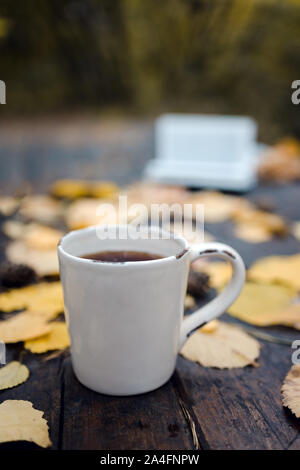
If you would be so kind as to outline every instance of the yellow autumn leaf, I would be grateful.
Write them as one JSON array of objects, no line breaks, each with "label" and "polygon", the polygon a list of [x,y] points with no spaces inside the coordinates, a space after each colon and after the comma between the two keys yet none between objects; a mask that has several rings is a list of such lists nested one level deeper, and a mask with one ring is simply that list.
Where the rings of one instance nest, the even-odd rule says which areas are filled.
[{"label": "yellow autumn leaf", "polygon": [[45,318],[38,315],[32,315],[27,312],[16,315],[6,320],[0,321],[0,341],[3,341],[5,343],[14,343],[18,342],[23,341],[45,335],[51,331],[51,329]]},{"label": "yellow autumn leaf", "polygon": [[221,323],[217,320],[212,320],[201,327],[201,332],[204,333],[208,334],[210,333],[214,333],[217,329],[219,327],[219,323]]},{"label": "yellow autumn leaf", "polygon": [[59,275],[59,267],[57,251],[57,247],[47,250],[36,249],[28,246],[24,240],[15,240],[8,245],[6,249],[6,255],[9,261],[15,264],[24,264],[29,266],[36,271],[39,276],[44,276]]},{"label": "yellow autumn leaf", "polygon": [[120,188],[114,183],[110,181],[90,181],[84,180],[66,179],[58,180],[53,183],[50,190],[52,195],[59,198],[74,199],[82,198],[86,197],[103,198],[105,199],[112,198],[116,195]]},{"label": "yellow autumn leaf", "polygon": [[235,368],[244,367],[248,365],[256,365],[255,361],[259,357],[260,346],[257,341],[239,328],[235,326],[221,322],[216,323],[210,328],[206,329],[200,329],[189,338],[182,348],[181,353],[187,359],[197,362],[205,367],[226,368]]},{"label": "yellow autumn leaf", "polygon": [[184,308],[187,309],[193,309],[196,305],[195,298],[188,294],[186,294],[184,302]]},{"label": "yellow autumn leaf", "polygon": [[40,446],[45,448],[51,446],[47,421],[43,417],[44,412],[33,408],[33,404],[31,402],[22,400],[6,400],[0,404],[0,443],[19,441],[26,441],[33,442]]},{"label": "yellow autumn leaf", "polygon": [[247,272],[248,279],[258,282],[275,283],[284,284],[299,290],[300,288],[300,253],[295,255],[287,256],[271,256],[262,258],[256,261]]},{"label": "yellow autumn leaf", "polygon": [[76,200],[70,204],[65,213],[65,222],[69,229],[75,230],[99,224],[100,222],[101,216],[97,215],[98,213],[99,206],[102,201],[101,200],[85,198],[81,198]]},{"label": "yellow autumn leaf", "polygon": [[262,326],[274,325],[278,324],[283,325],[289,325],[296,323],[297,315],[296,311],[290,313],[290,317],[287,313],[296,294],[295,290],[287,286],[272,284],[261,284],[250,282],[246,282],[239,297],[228,309],[229,314],[241,320],[255,325]]},{"label": "yellow autumn leaf", "polygon": [[37,284],[31,285],[22,288],[14,289],[0,294],[0,310],[7,312],[17,310],[27,309],[32,313],[36,313],[39,315],[45,315],[48,319],[53,318],[63,311],[64,308],[63,303],[62,288],[60,282],[45,282]]},{"label": "yellow autumn leaf", "polygon": [[22,238],[23,235],[25,230],[25,224],[22,222],[16,220],[12,220],[8,219],[10,220],[5,221],[2,226],[2,230],[6,236],[13,239],[17,239]]},{"label": "yellow autumn leaf", "polygon": [[239,238],[249,243],[262,243],[268,241],[272,238],[272,233],[263,226],[257,224],[241,223],[234,228],[234,233],[235,237]]},{"label": "yellow autumn leaf", "polygon": [[80,198],[70,204],[65,213],[65,220],[69,229],[74,230],[96,225],[112,225],[120,223],[127,223],[136,216],[135,210],[131,211],[130,205],[128,203],[128,210],[125,208],[124,210],[117,205],[115,201],[111,200],[104,201],[103,199]]},{"label": "yellow autumn leaf", "polygon": [[205,222],[212,223],[216,223],[223,222],[233,217],[234,212],[240,208],[250,205],[250,203],[244,199],[240,197],[228,195],[222,193],[211,191],[200,191],[190,194],[184,201],[184,203],[189,204],[193,204],[193,212],[194,218],[196,215],[196,210],[197,204],[202,204],[204,209],[204,218]]},{"label": "yellow autumn leaf", "polygon": [[29,340],[25,342],[25,348],[29,350],[33,353],[43,353],[48,351],[60,349],[64,349],[70,346],[69,336],[66,324],[61,322],[53,322],[49,324],[51,328],[50,332],[46,335],[35,339]]},{"label": "yellow autumn leaf", "polygon": [[283,219],[279,215],[265,211],[259,210],[250,206],[248,207],[241,207],[237,210],[235,210],[233,218],[238,224],[242,224],[245,230],[245,226],[253,227],[260,228],[263,234],[263,230],[268,233],[272,235],[276,235],[283,236],[287,234],[287,227]]},{"label": "yellow autumn leaf", "polygon": [[0,369],[0,390],[2,390],[14,387],[24,382],[28,379],[29,375],[29,369],[24,365],[17,361],[12,361]]},{"label": "yellow autumn leaf", "polygon": [[21,215],[28,219],[36,221],[43,223],[49,224],[57,222],[62,214],[62,207],[60,202],[48,196],[42,194],[40,195],[33,195],[25,197],[22,201],[20,211]]},{"label": "yellow autumn leaf", "polygon": [[56,250],[59,242],[63,235],[63,232],[53,228],[43,225],[35,223],[32,223],[25,226],[25,230],[24,234],[23,239],[28,249],[39,250],[39,251]]},{"label": "yellow autumn leaf", "polygon": [[58,180],[54,182],[51,186],[50,190],[52,195],[59,198],[74,199],[86,196],[88,191],[87,182],[83,180],[62,179],[64,180]]},{"label": "yellow autumn leaf", "polygon": [[19,201],[16,198],[8,196],[2,196],[4,197],[0,197],[0,213],[1,213],[6,216],[8,216],[14,213],[17,209],[19,205]]},{"label": "yellow autumn leaf", "polygon": [[283,405],[287,407],[294,413],[297,418],[300,418],[300,363],[292,366],[284,381],[281,391],[282,395],[282,401]]},{"label": "yellow autumn leaf", "polygon": [[108,199],[114,198],[118,193],[120,189],[116,184],[110,181],[96,181],[94,182],[89,182],[89,187],[88,189],[89,195],[95,198],[99,198]]},{"label": "yellow autumn leaf", "polygon": [[62,236],[63,236],[63,232],[60,231],[48,226],[34,222],[28,223],[26,224],[22,222],[15,220],[7,220],[2,226],[3,232],[9,237],[16,240],[23,240],[28,249],[39,250],[47,250],[56,249],[59,241]]}]

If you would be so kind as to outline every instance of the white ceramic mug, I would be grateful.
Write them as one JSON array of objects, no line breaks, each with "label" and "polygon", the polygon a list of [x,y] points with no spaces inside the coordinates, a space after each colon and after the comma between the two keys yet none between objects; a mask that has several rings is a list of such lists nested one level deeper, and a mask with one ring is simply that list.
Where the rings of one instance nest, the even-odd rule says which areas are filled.
[{"label": "white ceramic mug", "polygon": [[[100,240],[97,235],[98,226],[85,229],[71,232],[62,238],[58,248],[61,278],[63,286],[65,309],[71,340],[71,352],[73,368],[77,377],[81,383],[98,392],[111,395],[132,395],[150,391],[164,384],[172,375],[175,367],[177,354],[189,336],[205,323],[222,314],[232,303],[240,293],[245,277],[244,264],[239,254],[229,246],[218,243],[204,243],[190,247],[184,238],[161,239],[156,236],[161,230],[152,226],[151,234],[154,238],[132,240],[112,239]],[[183,319],[185,293],[190,262],[205,256],[217,256],[231,263],[233,270],[231,281],[219,295],[205,306]],[[160,254],[163,258],[147,261],[119,263],[96,262],[79,256],[110,250],[116,251],[129,250]]]}]

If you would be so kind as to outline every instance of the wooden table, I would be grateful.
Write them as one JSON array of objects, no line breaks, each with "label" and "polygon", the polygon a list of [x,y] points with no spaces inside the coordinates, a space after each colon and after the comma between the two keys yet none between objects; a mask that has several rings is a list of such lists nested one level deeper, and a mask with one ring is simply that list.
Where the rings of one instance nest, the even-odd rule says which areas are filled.
[{"label": "wooden table", "polygon": [[[230,370],[218,370],[202,367],[179,356],[175,373],[169,382],[156,391],[135,397],[113,397],[97,394],[81,385],[75,378],[68,353],[45,363],[42,357],[22,352],[22,345],[8,347],[8,360],[21,358],[32,372],[27,382],[11,390],[0,391],[0,402],[9,399],[23,399],[32,401],[36,409],[44,410],[48,421],[54,449],[146,449],[285,449],[300,449],[300,422],[281,403],[280,389],[285,376],[291,366],[291,347],[262,341],[262,346],[259,367]],[[231,223],[208,225],[207,230],[216,236],[219,240],[230,244],[240,252],[248,266],[257,258],[270,254],[288,254],[299,252],[299,244],[292,237],[261,244],[248,244],[234,238]],[[252,201],[267,198],[273,201],[277,212],[292,220],[300,220],[299,207],[300,185],[292,184],[280,186],[259,187],[248,196]],[[1,444],[0,449],[38,448],[34,444],[24,443]],[[289,329],[276,328],[277,333],[295,339],[300,335]],[[0,240],[2,253],[6,241],[3,236]],[[274,332],[274,328],[266,330]]]}]

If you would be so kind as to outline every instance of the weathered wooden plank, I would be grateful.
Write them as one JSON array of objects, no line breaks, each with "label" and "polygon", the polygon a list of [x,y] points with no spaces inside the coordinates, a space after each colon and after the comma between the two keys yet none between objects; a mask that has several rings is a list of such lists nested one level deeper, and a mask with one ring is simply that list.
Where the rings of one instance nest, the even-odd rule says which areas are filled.
[{"label": "weathered wooden plank", "polygon": [[286,419],[286,414],[281,403],[280,390],[283,379],[290,366],[290,352],[289,347],[264,343],[262,349],[260,361],[260,367],[231,370],[218,370],[204,368],[185,359],[180,357],[178,361],[178,369],[177,386],[199,424],[200,430],[199,441],[204,448],[221,449],[286,449],[299,431],[299,427],[292,426],[290,421]]},{"label": "weathered wooden plank", "polygon": [[194,449],[190,429],[184,417],[171,382],[157,390],[146,394],[132,397],[115,397],[105,396],[94,392],[81,385],[75,377],[69,359],[64,362],[63,424],[62,449],[100,449],[107,450],[120,449]]}]

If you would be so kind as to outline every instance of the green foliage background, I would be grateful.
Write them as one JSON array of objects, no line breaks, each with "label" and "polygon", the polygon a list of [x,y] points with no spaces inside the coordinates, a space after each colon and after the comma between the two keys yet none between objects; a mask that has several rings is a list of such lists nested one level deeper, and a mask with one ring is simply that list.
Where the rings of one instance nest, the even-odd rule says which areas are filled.
[{"label": "green foliage background", "polygon": [[300,0],[54,0],[0,0],[0,42],[1,64],[0,78],[7,82],[7,106],[1,108],[1,113],[18,114],[36,114],[83,109],[101,111],[111,107],[152,116],[162,111],[212,112],[251,115],[260,121],[263,135],[268,139],[285,133],[300,135],[299,108],[291,104],[291,81],[300,78]]}]

